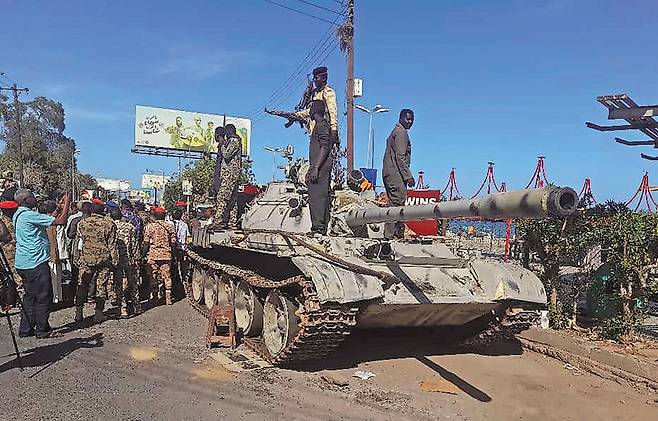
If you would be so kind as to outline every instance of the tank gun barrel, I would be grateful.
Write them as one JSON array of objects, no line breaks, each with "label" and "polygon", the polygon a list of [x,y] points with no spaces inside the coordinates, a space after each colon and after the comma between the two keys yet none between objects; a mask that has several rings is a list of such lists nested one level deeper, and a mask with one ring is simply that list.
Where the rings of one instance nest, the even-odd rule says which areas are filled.
[{"label": "tank gun barrel", "polygon": [[578,196],[573,189],[550,186],[545,188],[514,191],[490,194],[477,198],[419,205],[392,207],[376,207],[364,209],[351,209],[344,218],[349,226],[354,227],[372,223],[400,221],[476,217],[489,219],[528,218],[537,218],[550,217],[561,218],[569,216],[577,210]]}]

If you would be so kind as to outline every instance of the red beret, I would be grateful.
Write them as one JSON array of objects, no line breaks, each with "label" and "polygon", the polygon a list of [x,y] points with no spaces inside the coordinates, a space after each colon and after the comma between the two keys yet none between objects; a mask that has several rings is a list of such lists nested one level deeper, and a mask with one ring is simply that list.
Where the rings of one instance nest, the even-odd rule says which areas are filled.
[{"label": "red beret", "polygon": [[188,204],[184,201],[180,200],[175,203],[176,208],[177,207],[184,207]]},{"label": "red beret", "polygon": [[97,198],[93,198],[92,201],[92,203],[100,205],[104,205],[104,203],[101,199]]},{"label": "red beret", "polygon": [[157,213],[162,213],[160,214],[166,213],[166,210],[164,208],[160,207],[152,207],[151,210],[152,212]]},{"label": "red beret", "polygon": [[0,209],[17,209],[18,207],[18,203],[14,201],[0,201]]}]

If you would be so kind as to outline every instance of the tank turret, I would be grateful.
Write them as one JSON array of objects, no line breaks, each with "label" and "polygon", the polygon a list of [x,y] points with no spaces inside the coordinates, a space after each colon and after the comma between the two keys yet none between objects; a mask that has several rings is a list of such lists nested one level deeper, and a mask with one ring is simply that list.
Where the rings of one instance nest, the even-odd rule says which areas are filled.
[{"label": "tank turret", "polygon": [[357,227],[372,223],[434,219],[479,217],[487,219],[532,218],[554,217],[559,218],[567,217],[576,211],[578,196],[573,189],[553,186],[539,189],[531,189],[491,194],[476,198],[420,205],[392,207],[379,207],[355,208],[348,211],[345,216],[345,220],[350,227]]}]

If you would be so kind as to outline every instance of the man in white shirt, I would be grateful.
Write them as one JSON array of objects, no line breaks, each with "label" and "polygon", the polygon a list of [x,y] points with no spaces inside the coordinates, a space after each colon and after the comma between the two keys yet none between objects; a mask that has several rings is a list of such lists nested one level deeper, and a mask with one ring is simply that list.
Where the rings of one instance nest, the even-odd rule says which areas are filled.
[{"label": "man in white shirt", "polygon": [[173,222],[172,221],[175,231],[176,243],[173,248],[174,274],[178,276],[178,278],[183,286],[186,281],[187,267],[187,263],[185,259],[185,252],[189,239],[189,229],[188,224],[181,219],[183,214],[182,209],[176,208],[172,213]]}]

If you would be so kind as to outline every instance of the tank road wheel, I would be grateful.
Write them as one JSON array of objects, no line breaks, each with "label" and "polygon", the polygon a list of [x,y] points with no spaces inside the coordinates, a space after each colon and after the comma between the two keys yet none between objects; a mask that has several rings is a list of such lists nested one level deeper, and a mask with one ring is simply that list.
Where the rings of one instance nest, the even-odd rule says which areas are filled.
[{"label": "tank road wheel", "polygon": [[203,296],[205,305],[208,310],[213,308],[217,302],[217,295],[218,288],[215,282],[215,278],[213,272],[205,272],[203,280]]},{"label": "tank road wheel", "polygon": [[241,329],[246,336],[257,336],[261,333],[263,326],[263,306],[256,295],[252,287],[246,281],[240,281],[236,283],[234,299],[236,322],[237,327]]},{"label": "tank road wheel", "polygon": [[196,303],[201,303],[203,296],[203,285],[204,275],[203,270],[199,267],[195,267],[192,273],[191,282],[192,300]]},{"label": "tank road wheel", "polygon": [[297,306],[284,296],[278,291],[274,290],[269,293],[265,301],[263,313],[263,336],[264,342],[271,356],[274,357],[284,350],[295,337],[299,330],[299,319],[296,314]]},{"label": "tank road wheel", "polygon": [[220,273],[215,273],[215,281],[217,285],[217,305],[225,305],[229,304],[230,288],[229,279],[227,275]]}]

